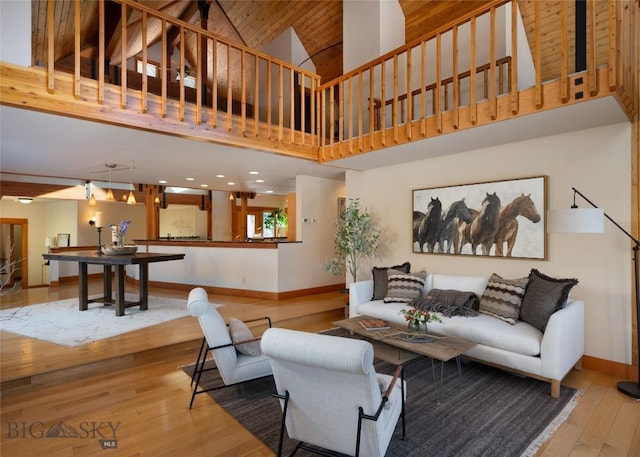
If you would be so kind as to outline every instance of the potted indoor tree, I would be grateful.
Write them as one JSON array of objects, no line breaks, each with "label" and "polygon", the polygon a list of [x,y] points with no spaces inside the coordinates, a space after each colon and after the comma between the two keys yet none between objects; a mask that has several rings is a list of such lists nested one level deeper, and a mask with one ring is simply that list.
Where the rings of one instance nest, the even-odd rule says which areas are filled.
[{"label": "potted indoor tree", "polygon": [[360,206],[359,198],[350,199],[344,212],[335,224],[335,237],[334,241],[335,257],[324,264],[325,270],[336,275],[342,274],[347,270],[350,274],[354,283],[357,279],[357,272],[362,261],[375,255],[380,239],[381,231],[377,228],[368,212]]}]

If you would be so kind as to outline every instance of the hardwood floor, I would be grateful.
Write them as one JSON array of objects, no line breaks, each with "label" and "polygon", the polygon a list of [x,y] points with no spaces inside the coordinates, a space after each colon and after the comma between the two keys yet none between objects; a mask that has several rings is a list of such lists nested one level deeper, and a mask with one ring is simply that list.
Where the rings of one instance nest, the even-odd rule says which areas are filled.
[{"label": "hardwood floor", "polygon": [[[228,415],[207,394],[196,397],[193,409],[189,410],[190,379],[179,367],[193,362],[199,348],[201,333],[196,318],[186,317],[174,321],[74,348],[66,348],[49,343],[0,332],[2,397],[0,450],[3,456],[125,456],[130,457],[209,456],[272,456],[272,452]],[[617,379],[600,371],[571,371],[564,383],[584,392],[573,413],[536,455],[541,457],[588,456],[640,456],[640,403],[620,394],[616,388]],[[294,299],[275,301],[216,295],[209,296],[211,301],[226,304],[219,309],[225,318],[233,316],[244,319],[269,315],[278,326],[313,331],[325,329],[341,316],[345,297],[338,293],[328,293]],[[53,289],[30,289],[9,297],[3,297],[0,306],[6,308],[77,296],[77,287],[73,284]],[[80,438],[55,439],[44,436],[45,429],[61,422],[74,425],[80,433]],[[187,298],[184,291],[151,288],[152,295]],[[100,447],[100,438],[108,446],[115,434],[118,449]],[[92,282],[90,292],[98,292],[102,284]]]}]

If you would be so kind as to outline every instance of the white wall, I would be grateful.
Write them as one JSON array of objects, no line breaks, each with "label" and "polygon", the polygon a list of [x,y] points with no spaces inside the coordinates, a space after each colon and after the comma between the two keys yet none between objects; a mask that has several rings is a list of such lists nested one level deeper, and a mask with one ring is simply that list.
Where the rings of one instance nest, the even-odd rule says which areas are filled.
[{"label": "white wall", "polygon": [[0,61],[8,62],[25,67],[31,66],[31,1],[4,0],[0,2]]},{"label": "white wall", "polygon": [[[29,286],[39,285],[47,282],[47,272],[44,271],[44,260],[41,255],[46,253],[45,240],[48,234],[46,231],[46,214],[40,203],[35,201],[30,204],[23,204],[11,199],[5,197],[0,200],[0,217],[5,218],[9,218],[28,219],[28,276]],[[17,256],[21,254],[17,252],[13,253]]]},{"label": "white wall", "polygon": [[201,210],[197,207],[193,205],[168,205],[167,209],[160,209],[159,237],[167,237],[170,233],[172,237],[189,237],[198,236],[203,239],[207,239],[207,212]]},{"label": "white wall", "polygon": [[389,51],[405,44],[405,24],[404,15],[397,0],[381,0],[355,1],[343,1],[343,73],[346,73],[384,54]]},{"label": "white wall", "polygon": [[[345,195],[344,182],[328,179],[305,176],[296,176],[296,206],[297,222],[296,231],[298,240],[302,241],[302,250],[295,251],[300,255],[301,261],[295,264],[281,266],[282,272],[286,268],[290,269],[289,274],[281,274],[279,279],[281,283],[280,287],[286,289],[298,289],[308,287],[311,283],[319,281],[321,285],[338,284],[344,282],[344,277],[337,277],[325,271],[323,267],[324,263],[332,258],[334,254],[334,226],[337,219],[337,199]],[[301,287],[292,287],[293,282],[299,283]],[[306,218],[309,223],[303,223]]]},{"label": "white wall", "polygon": [[[103,211],[104,227],[101,234],[101,244],[108,244],[111,240],[111,232],[107,225],[116,224],[123,220],[132,220],[125,240],[132,243],[134,239],[146,239],[146,215],[144,205],[127,205],[123,203],[114,203],[98,202],[96,206],[90,207],[86,201],[45,199],[38,199],[27,205],[19,203],[12,198],[1,198],[0,203],[0,218],[19,218],[28,219],[28,236],[29,286],[35,286],[49,283],[49,271],[43,268],[44,260],[41,255],[46,253],[45,240],[48,236],[54,241],[59,233],[70,233],[70,246],[98,246],[98,234],[96,229],[88,223],[96,211]],[[70,262],[61,262],[56,277],[61,277],[77,275],[77,264]],[[102,270],[91,267],[90,273]]]},{"label": "white wall", "polygon": [[[413,254],[412,249],[412,190],[417,189],[544,175],[548,175],[548,196],[547,209],[569,207],[572,202],[572,186],[577,188],[625,228],[631,226],[631,176],[630,171],[631,125],[624,123],[524,141],[363,172],[347,172],[347,197],[360,197],[362,202],[379,222],[384,234],[384,243],[374,264],[384,266],[410,261],[414,270],[425,269],[432,272],[489,275],[494,272],[508,278],[526,276],[533,267],[553,277],[576,277],[581,282],[572,290],[572,296],[585,301],[586,354],[594,357],[631,364],[631,317],[632,295],[631,247],[628,238],[608,221],[603,235],[548,234],[548,260],[505,259],[431,254]],[[425,148],[422,142],[407,147]],[[589,206],[584,202],[577,202],[582,206]]]}]

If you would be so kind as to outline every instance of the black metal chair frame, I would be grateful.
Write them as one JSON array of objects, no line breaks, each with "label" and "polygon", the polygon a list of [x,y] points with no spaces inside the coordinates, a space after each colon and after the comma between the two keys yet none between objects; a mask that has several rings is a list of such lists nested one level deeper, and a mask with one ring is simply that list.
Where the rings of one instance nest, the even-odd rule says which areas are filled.
[{"label": "black metal chair frame", "polygon": [[[392,380],[383,397],[379,406],[374,415],[365,414],[362,407],[359,407],[358,416],[358,425],[356,441],[355,457],[359,457],[361,436],[362,420],[368,420],[377,421],[385,405],[388,401],[392,390],[398,378],[400,378],[401,384],[401,395],[402,407],[401,411],[402,429],[402,440],[405,440],[405,412],[404,369],[403,365],[399,365],[396,369]],[[309,452],[327,457],[336,457],[343,456],[343,454],[324,449],[299,441],[288,457],[293,457],[300,448]],[[279,436],[278,457],[282,457],[282,449],[286,424],[286,416],[289,399],[289,392],[285,390],[285,394],[273,394],[273,397],[284,400],[284,404],[283,413],[281,421],[281,428]]]},{"label": "black metal chair frame", "polygon": [[[261,337],[241,341],[234,343],[230,343],[213,347],[207,347],[206,337],[203,337],[198,355],[191,378],[191,385],[193,386],[193,390],[189,405],[189,409],[191,409],[196,395],[216,390],[238,384],[241,384],[242,382],[231,384],[224,384],[206,389],[198,390],[199,383],[203,372],[219,369],[215,366],[208,368],[204,368],[207,357],[210,352],[220,348],[233,347],[251,342],[259,341]],[[259,318],[244,320],[241,322],[250,323],[265,320],[268,322],[268,327],[272,328],[272,322],[270,317],[267,316]]]}]

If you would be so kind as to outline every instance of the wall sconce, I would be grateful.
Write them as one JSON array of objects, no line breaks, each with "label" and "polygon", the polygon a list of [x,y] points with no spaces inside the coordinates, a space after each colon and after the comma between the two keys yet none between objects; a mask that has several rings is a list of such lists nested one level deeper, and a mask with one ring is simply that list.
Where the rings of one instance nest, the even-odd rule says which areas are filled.
[{"label": "wall sconce", "polygon": [[234,199],[233,193],[230,193],[229,200],[231,201],[235,200]]},{"label": "wall sconce", "polygon": [[156,195],[154,199],[154,203],[155,205],[159,205],[160,203],[160,199],[158,195]]},{"label": "wall sconce", "polygon": [[91,206],[96,206],[97,203],[95,197],[93,193],[92,193],[89,200],[88,205]]},{"label": "wall sconce", "polygon": [[126,193],[124,194],[123,195],[121,199],[123,202],[127,202],[128,198]]}]

